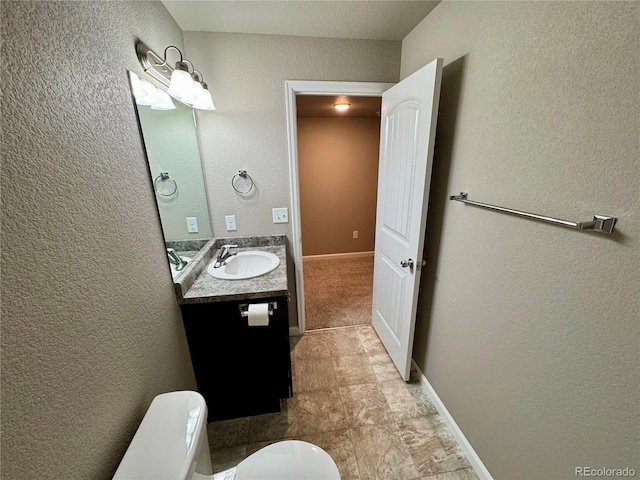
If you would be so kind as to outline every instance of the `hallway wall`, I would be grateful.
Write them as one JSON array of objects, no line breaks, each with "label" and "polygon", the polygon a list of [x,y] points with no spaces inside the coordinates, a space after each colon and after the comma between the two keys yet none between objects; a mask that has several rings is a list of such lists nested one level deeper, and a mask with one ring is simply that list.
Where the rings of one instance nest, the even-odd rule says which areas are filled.
[{"label": "hallway wall", "polygon": [[[640,203],[639,199],[640,117],[638,82],[640,71],[640,4],[632,2],[442,2],[403,41],[401,75],[402,79],[436,57],[445,58],[425,253],[428,264],[423,272],[414,358],[495,479],[570,479],[578,466],[640,469],[639,459],[640,303]],[[470,199],[573,220],[590,220],[595,213],[620,217],[612,236],[571,230],[464,205],[446,198],[461,191],[467,191]]]},{"label": "hallway wall", "polygon": [[[302,237],[303,255],[314,255],[374,251],[380,124],[379,118],[298,117],[298,146]],[[353,238],[353,230],[358,231],[358,239]]]}]

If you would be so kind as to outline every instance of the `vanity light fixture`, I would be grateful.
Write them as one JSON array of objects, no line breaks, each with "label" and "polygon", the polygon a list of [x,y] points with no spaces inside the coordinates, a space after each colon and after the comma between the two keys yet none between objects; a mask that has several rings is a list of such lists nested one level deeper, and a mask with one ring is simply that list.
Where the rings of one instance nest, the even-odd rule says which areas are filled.
[{"label": "vanity light fixture", "polygon": [[167,93],[177,99],[189,103],[190,101],[195,100],[196,91],[192,77],[189,71],[188,63],[183,58],[181,51],[176,46],[170,46],[165,49],[164,56],[163,65],[166,65],[167,50],[174,49],[178,51],[180,55],[180,60],[175,64],[175,68],[171,75],[170,84]]},{"label": "vanity light fixture", "polygon": [[135,101],[137,105],[148,106],[155,110],[171,110],[176,108],[171,99],[167,93],[157,88],[152,84],[144,79],[140,79],[135,73],[129,72],[132,89]]},{"label": "vanity light fixture", "polygon": [[159,97],[159,101],[152,105],[151,108],[153,110],[172,110],[177,108],[173,103],[170,96],[162,90],[158,89],[157,90]]},{"label": "vanity light fixture", "polygon": [[198,72],[194,70],[193,74],[191,75],[192,79],[192,83],[194,92],[194,97],[192,102],[190,103],[194,104],[198,99],[201,94],[202,94],[203,88],[202,84],[200,82],[200,72]]},{"label": "vanity light fixture", "polygon": [[192,105],[193,109],[208,110],[212,111],[216,109],[213,103],[211,95],[209,91],[206,83],[201,82],[202,75],[199,71],[195,70],[192,75],[196,93],[196,98]]},{"label": "vanity light fixture", "polygon": [[157,100],[156,88],[150,83],[145,80],[140,79],[137,75],[130,71],[130,77],[132,89],[136,103],[139,105],[149,106],[154,104]]},{"label": "vanity light fixture", "polygon": [[[195,109],[210,110],[215,110],[211,96],[203,79],[201,73],[196,70],[191,62],[183,58],[182,52],[176,47],[172,45],[165,48],[163,58],[158,55],[142,42],[138,40],[136,47],[138,58],[145,72],[151,76],[163,85],[168,88],[167,93],[176,99]],[[167,54],[169,50],[176,50],[180,56],[173,69],[167,62]]]},{"label": "vanity light fixture", "polygon": [[202,83],[202,91],[198,95],[197,101],[193,104],[193,108],[203,110],[207,110],[212,111],[216,110],[216,109],[213,103],[211,95],[209,91],[206,83]]}]

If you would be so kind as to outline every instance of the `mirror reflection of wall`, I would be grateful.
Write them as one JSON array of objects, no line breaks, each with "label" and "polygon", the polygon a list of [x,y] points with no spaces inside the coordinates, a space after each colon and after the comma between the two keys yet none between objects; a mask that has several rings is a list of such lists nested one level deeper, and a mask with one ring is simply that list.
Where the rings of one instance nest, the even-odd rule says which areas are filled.
[{"label": "mirror reflection of wall", "polygon": [[205,189],[194,114],[191,108],[178,101],[172,101],[176,109],[164,110],[156,110],[147,105],[136,104],[151,176],[150,181],[153,185],[173,278],[177,277],[186,267],[181,260],[186,257],[190,261],[212,236],[212,231]]}]

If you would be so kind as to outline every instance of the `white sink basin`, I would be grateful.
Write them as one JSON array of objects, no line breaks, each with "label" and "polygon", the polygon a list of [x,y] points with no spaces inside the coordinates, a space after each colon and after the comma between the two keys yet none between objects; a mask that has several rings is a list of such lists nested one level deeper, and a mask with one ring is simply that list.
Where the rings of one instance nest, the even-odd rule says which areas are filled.
[{"label": "white sink basin", "polygon": [[207,268],[208,273],[215,278],[229,280],[240,280],[258,277],[266,274],[276,269],[280,263],[280,259],[272,253],[260,251],[242,251],[226,260],[224,264],[218,268],[214,268],[214,261]]}]

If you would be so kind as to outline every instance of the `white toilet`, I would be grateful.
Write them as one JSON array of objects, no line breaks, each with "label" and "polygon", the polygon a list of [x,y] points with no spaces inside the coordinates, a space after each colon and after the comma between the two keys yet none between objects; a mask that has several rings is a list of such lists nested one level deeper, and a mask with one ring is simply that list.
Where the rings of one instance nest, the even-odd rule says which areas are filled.
[{"label": "white toilet", "polygon": [[334,461],[324,450],[310,443],[299,441],[281,441],[263,448],[242,461],[238,466],[213,476],[206,427],[207,407],[204,399],[198,392],[182,391],[159,395],[152,402],[120,464],[113,478],[119,480],[303,480],[340,480],[340,475]]}]

